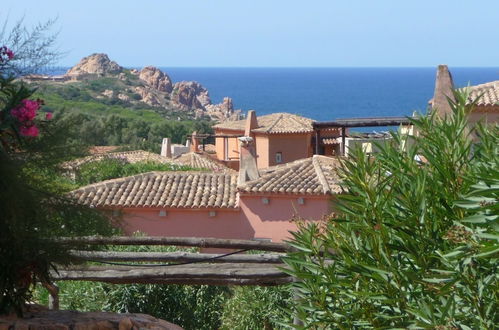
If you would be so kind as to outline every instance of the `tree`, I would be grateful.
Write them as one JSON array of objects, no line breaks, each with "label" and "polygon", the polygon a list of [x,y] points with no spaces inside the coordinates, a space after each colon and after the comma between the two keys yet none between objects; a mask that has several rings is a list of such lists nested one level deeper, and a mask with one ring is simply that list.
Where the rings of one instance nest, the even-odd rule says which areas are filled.
[{"label": "tree", "polygon": [[[72,152],[82,151],[82,146],[71,139],[71,132],[48,114],[41,116],[39,110],[44,101],[29,99],[34,91],[18,81],[14,81],[12,75],[18,66],[9,62],[16,61],[17,54],[7,46],[1,46],[0,51],[0,256],[0,314],[14,311],[21,316],[24,303],[30,297],[33,284],[38,281],[50,282],[50,269],[55,269],[55,264],[65,264],[69,262],[67,251],[71,246],[62,247],[51,239],[63,235],[78,235],[95,233],[110,234],[112,230],[105,216],[91,209],[81,207],[65,197],[65,187],[57,182],[52,174],[58,171],[58,163],[69,158]],[[32,43],[28,40],[21,44],[37,54],[37,50],[29,47],[41,44]],[[47,51],[39,50],[38,55],[49,54]],[[34,62],[33,66],[38,66],[40,62]],[[24,58],[28,62],[29,56]]]},{"label": "tree", "polygon": [[[456,101],[450,103],[453,110],[452,116],[441,119],[432,114],[413,120],[413,124],[420,132],[419,137],[408,137],[394,132],[392,144],[380,146],[380,153],[370,157],[359,150],[354,151],[352,158],[344,161],[341,173],[346,193],[340,197],[339,212],[325,223],[306,226],[292,236],[291,244],[299,250],[286,258],[291,274],[301,280],[294,285],[300,297],[293,311],[309,328],[405,328],[410,327],[448,329],[492,329],[497,323],[498,280],[497,275],[498,262],[499,136],[498,126],[477,128],[482,142],[474,144],[471,138],[476,131],[468,127],[468,116],[474,105],[468,103],[468,92],[455,92]],[[413,138],[415,143],[405,144],[407,138]]]}]

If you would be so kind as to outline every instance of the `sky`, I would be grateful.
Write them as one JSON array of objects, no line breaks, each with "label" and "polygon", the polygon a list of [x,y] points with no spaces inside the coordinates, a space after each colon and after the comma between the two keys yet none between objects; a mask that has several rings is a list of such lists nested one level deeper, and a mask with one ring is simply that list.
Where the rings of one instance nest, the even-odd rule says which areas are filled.
[{"label": "sky", "polygon": [[493,0],[341,0],[175,0],[84,0],[3,0],[0,9],[0,22],[13,22],[24,15],[27,27],[52,18],[58,18],[54,31],[59,31],[58,47],[67,53],[58,65],[72,66],[85,56],[95,53],[106,53],[121,65],[130,67],[150,65],[170,67],[434,67],[439,64],[447,64],[453,67],[499,67],[499,0]]}]

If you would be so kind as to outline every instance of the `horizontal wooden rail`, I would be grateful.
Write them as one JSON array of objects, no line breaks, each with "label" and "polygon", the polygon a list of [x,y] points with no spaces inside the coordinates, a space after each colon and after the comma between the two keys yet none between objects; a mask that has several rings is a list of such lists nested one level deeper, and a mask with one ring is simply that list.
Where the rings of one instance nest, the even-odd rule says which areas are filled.
[{"label": "horizontal wooden rail", "polygon": [[83,237],[65,237],[56,239],[57,242],[70,244],[93,245],[162,245],[185,246],[191,247],[212,248],[239,249],[255,250],[279,252],[285,252],[294,251],[294,248],[284,243],[277,243],[262,241],[258,241],[234,239],[205,238],[191,237],[156,237],[114,236],[107,237],[97,236],[85,236]]},{"label": "horizontal wooden rail", "polygon": [[194,253],[182,252],[125,252],[103,251],[70,251],[71,256],[77,259],[88,261],[128,262],[199,262],[222,263],[232,262],[243,263],[282,263],[281,259],[282,255],[276,254],[236,254],[224,256],[223,254]]},{"label": "horizontal wooden rail", "polygon": [[253,285],[274,285],[292,282],[292,277],[282,271],[277,265],[272,265],[240,263],[231,263],[229,264],[196,264],[169,266],[155,267],[105,266],[93,266],[73,267],[62,269],[52,273],[53,279],[57,281],[62,280],[75,280],[96,281],[119,284],[128,283],[148,283],[181,284],[214,284]]}]

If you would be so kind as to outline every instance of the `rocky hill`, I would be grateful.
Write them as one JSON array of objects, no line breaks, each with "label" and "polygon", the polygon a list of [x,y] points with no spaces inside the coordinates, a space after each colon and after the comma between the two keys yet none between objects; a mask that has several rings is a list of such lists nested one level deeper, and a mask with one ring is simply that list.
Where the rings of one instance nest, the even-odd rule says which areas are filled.
[{"label": "rocky hill", "polygon": [[26,76],[24,80],[39,85],[42,93],[57,93],[65,98],[75,98],[80,101],[89,100],[102,102],[108,104],[119,104],[123,106],[141,107],[145,106],[153,109],[167,118],[178,116],[185,118],[209,118],[216,121],[237,120],[242,110],[234,110],[232,99],[226,97],[221,104],[212,104],[208,90],[196,81],[183,81],[174,83],[166,73],[153,66],[146,66],[140,70],[124,68],[114,61],[110,60],[106,54],[93,54],[82,59],[78,64],[71,68],[63,76]]}]

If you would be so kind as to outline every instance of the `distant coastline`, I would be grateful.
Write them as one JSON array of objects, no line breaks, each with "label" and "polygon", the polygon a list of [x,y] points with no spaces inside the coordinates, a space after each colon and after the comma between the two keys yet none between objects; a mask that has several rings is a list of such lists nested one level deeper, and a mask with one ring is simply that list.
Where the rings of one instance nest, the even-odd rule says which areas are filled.
[{"label": "distant coastline", "polygon": [[[317,120],[329,120],[348,117],[385,116],[411,115],[413,111],[425,111],[427,102],[433,94],[435,75],[435,68],[425,67],[417,68],[244,68],[182,68],[158,67],[168,73],[174,81],[191,80],[198,81],[209,90],[213,103],[221,102],[224,96],[231,95],[235,106],[244,110],[255,109],[259,115],[283,111],[299,114]],[[455,68],[451,67],[456,85],[460,87],[499,80],[499,67],[491,68]],[[57,67],[46,71],[50,74],[61,74],[67,71],[68,67]]]}]

